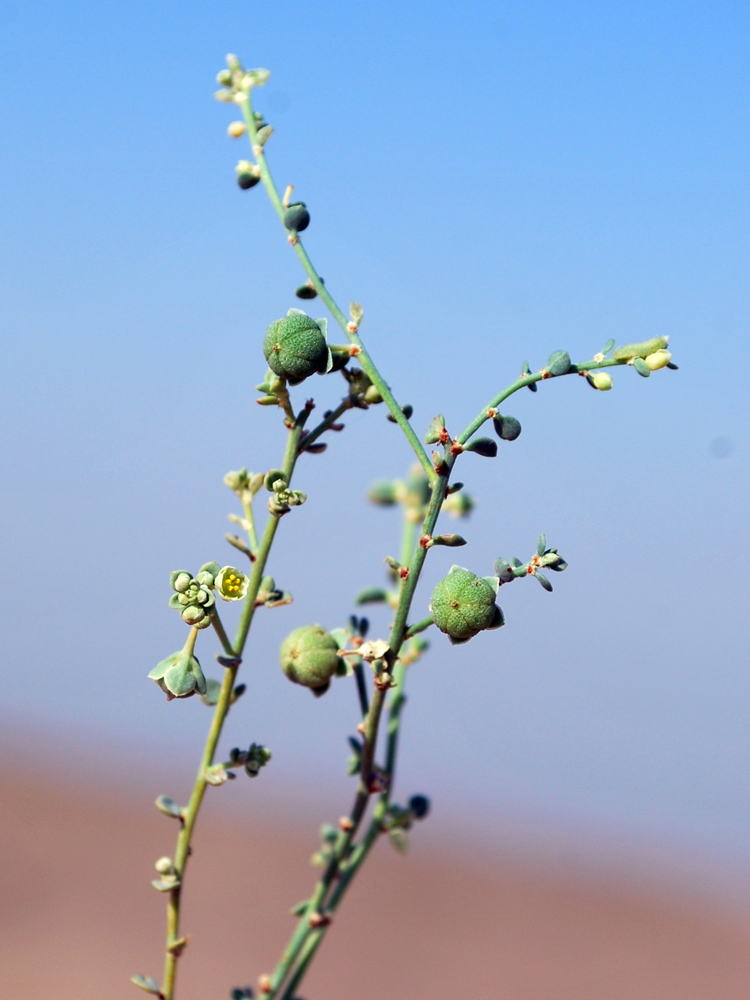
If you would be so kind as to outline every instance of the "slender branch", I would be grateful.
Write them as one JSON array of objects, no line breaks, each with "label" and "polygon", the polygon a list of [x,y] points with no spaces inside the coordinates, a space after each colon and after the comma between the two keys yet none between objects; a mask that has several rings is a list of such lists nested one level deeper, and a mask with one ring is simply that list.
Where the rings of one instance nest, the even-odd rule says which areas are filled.
[{"label": "slender branch", "polygon": [[[310,900],[271,978],[271,989],[266,995],[268,1000],[289,998],[300,981],[323,935],[324,926],[314,926],[310,921],[321,917],[323,908],[327,914],[338,902],[364,857],[358,848],[347,858],[370,799],[370,780],[380,720],[385,699],[385,691],[376,686],[366,722],[359,781],[354,803],[348,818],[347,828],[341,831],[334,846],[331,859]],[[407,513],[402,539],[402,557],[408,556],[409,573],[402,584],[398,607],[390,635],[387,657],[397,685],[403,686],[405,669],[397,659],[406,635],[406,621],[428,549],[414,545],[417,526]],[[446,494],[448,477],[436,477],[419,535],[432,534]],[[404,699],[403,692],[394,687],[391,699],[387,760],[394,768],[399,715]],[[370,847],[376,838],[373,828],[380,830],[389,800],[387,788],[381,795],[365,840]],[[292,978],[282,994],[278,993],[291,971]],[[326,899],[330,886],[334,886],[328,903]]]},{"label": "slender branch", "polygon": [[410,638],[430,627],[434,622],[434,621],[431,615],[408,627],[405,634],[405,638]]},{"label": "slender branch", "polygon": [[[378,391],[412,447],[430,482],[434,482],[436,475],[427,452],[380,373],[360,337],[357,328],[347,318],[330,294],[313,265],[298,235],[288,233],[288,238],[312,285],[356,350],[358,361]],[[285,209],[267,164],[263,148],[257,141],[257,130],[250,95],[241,105],[254,157],[260,170],[261,179],[277,214],[283,225]]]},{"label": "slender branch", "polygon": [[[465,444],[491,416],[487,411],[495,409],[510,396],[521,389],[544,379],[543,372],[535,372],[521,377],[492,399],[482,410],[459,436],[457,440],[461,444]],[[626,360],[605,359],[601,361],[591,361],[571,366],[567,374],[575,374],[613,366],[627,364]]]},{"label": "slender branch", "polygon": [[255,525],[251,499],[249,502],[242,502],[244,512],[247,523],[247,530],[250,547],[253,554],[257,553],[258,545],[258,540]]},{"label": "slender branch", "polygon": [[[255,611],[255,602],[261,583],[266,563],[280,519],[280,515],[270,514],[249,576],[248,589],[234,642],[230,643],[218,615],[212,616],[212,623],[226,653],[238,661],[226,667],[220,692],[203,752],[198,772],[188,805],[183,814],[173,863],[178,885],[170,891],[167,907],[167,926],[165,964],[161,994],[165,1000],[173,1000],[179,950],[175,951],[173,947],[179,940],[182,884],[189,855],[192,835],[208,783],[206,775],[213,762],[216,749],[232,699],[232,694],[241,656]],[[282,466],[286,479],[290,482],[298,454],[300,438],[309,410],[305,409],[300,413],[288,435],[284,460]]]},{"label": "slender branch", "polygon": [[298,450],[298,454],[301,454],[335,423],[345,412],[353,407],[352,396],[348,394],[336,408],[332,411],[314,428],[301,440]]},{"label": "slender branch", "polygon": [[211,617],[211,622],[224,650],[228,657],[235,657],[236,655],[219,616],[218,611],[214,608]]}]

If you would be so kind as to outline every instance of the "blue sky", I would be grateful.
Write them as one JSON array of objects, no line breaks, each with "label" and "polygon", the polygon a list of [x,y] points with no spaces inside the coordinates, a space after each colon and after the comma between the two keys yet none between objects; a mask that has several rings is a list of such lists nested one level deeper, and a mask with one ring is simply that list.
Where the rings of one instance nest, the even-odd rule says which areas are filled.
[{"label": "blue sky", "polygon": [[[444,814],[468,805],[476,815],[533,817],[681,846],[750,865],[748,775],[745,524],[748,496],[748,205],[750,14],[740,3],[299,4],[0,3],[1,130],[0,333],[3,343],[2,518],[6,574],[4,717],[68,731],[94,746],[103,734],[136,752],[172,754],[190,774],[208,714],[199,703],[165,704],[144,674],[183,640],[183,626],[166,607],[168,571],[230,557],[222,537],[232,499],[220,482],[228,468],[277,466],[283,433],[273,413],[253,403],[265,327],[292,306],[301,274],[261,188],[240,193],[232,169],[246,147],[225,136],[232,109],[210,99],[227,50],[273,73],[256,103],[276,128],[267,152],[279,185],[291,182],[313,215],[305,243],[336,298],[365,306],[362,334],[398,397],[413,404],[419,433],[439,410],[455,430],[516,375],[525,357],[538,368],[554,348],[585,360],[613,336],[619,343],[668,334],[680,372],[616,372],[613,392],[591,393],[579,379],[563,379],[513,401],[525,432],[493,462],[466,455],[462,477],[479,500],[459,561],[482,573],[499,554],[526,557],[541,529],[571,563],[550,597],[532,584],[503,591],[507,627],[455,650],[436,635],[431,655],[412,673],[400,788],[430,793]],[[377,408],[352,415],[325,455],[301,466],[297,484],[311,500],[286,520],[270,569],[296,602],[259,619],[246,696],[231,718],[227,745],[263,738],[273,749],[278,786],[326,781],[346,799],[344,735],[354,726],[353,693],[343,684],[319,702],[285,682],[276,665],[278,643],[292,627],[312,620],[333,628],[350,612],[352,595],[382,578],[382,557],[396,548],[396,518],[362,502],[370,480],[404,473],[410,451]],[[450,552],[433,553],[418,604],[454,559]],[[321,408],[338,400],[341,387],[333,376],[311,386]],[[373,614],[373,627],[384,632],[388,615]]]}]

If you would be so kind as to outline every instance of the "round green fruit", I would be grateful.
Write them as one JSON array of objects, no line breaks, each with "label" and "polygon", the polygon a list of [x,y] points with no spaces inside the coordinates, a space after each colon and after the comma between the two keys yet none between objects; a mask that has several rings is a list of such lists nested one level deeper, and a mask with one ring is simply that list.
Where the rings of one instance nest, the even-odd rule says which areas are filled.
[{"label": "round green fruit", "polygon": [[267,363],[274,373],[294,385],[315,373],[324,373],[328,365],[329,353],[325,337],[318,324],[310,317],[300,313],[294,313],[274,322],[269,326],[264,341],[263,350]]},{"label": "round green fruit", "polygon": [[307,228],[310,222],[310,214],[304,203],[300,202],[291,204],[285,211],[283,219],[285,228],[290,231],[302,232]]},{"label": "round green fruit", "polygon": [[335,675],[340,662],[338,655],[338,647],[333,636],[319,625],[301,626],[291,632],[283,642],[280,649],[280,661],[283,672],[292,681],[312,689],[327,687],[331,679]]},{"label": "round green fruit", "polygon": [[431,600],[430,609],[436,626],[453,639],[464,640],[471,638],[479,632],[490,627],[495,619],[495,590],[489,582],[462,568],[456,567],[434,589]]}]

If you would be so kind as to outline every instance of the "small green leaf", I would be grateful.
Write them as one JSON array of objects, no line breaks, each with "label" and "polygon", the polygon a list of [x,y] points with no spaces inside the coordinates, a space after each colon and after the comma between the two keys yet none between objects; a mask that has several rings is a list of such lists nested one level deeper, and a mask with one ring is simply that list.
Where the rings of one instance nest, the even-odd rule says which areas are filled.
[{"label": "small green leaf", "polygon": [[472,440],[464,446],[464,450],[473,452],[485,457],[496,457],[497,453],[497,443],[490,438],[480,437]]},{"label": "small green leaf", "polygon": [[159,996],[160,994],[159,988],[157,982],[151,977],[145,977],[141,975],[135,975],[130,978],[132,983],[142,990],[153,995]]},{"label": "small green leaf", "polygon": [[438,414],[431,422],[425,437],[425,443],[430,444],[435,444],[440,442],[445,433],[445,421],[442,414]]},{"label": "small green leaf", "polygon": [[407,833],[401,828],[397,827],[390,829],[388,834],[391,845],[400,853],[404,855],[408,852],[409,840]]},{"label": "small green leaf", "polygon": [[388,600],[388,592],[381,588],[369,588],[360,592],[354,602],[359,605],[374,603],[381,603]]},{"label": "small green leaf", "polygon": [[615,338],[610,338],[606,343],[603,348],[601,352],[604,355],[608,354],[612,349],[615,345]]},{"label": "small green leaf", "polygon": [[520,422],[512,416],[497,414],[493,419],[493,426],[496,433],[502,440],[512,441],[518,438],[522,430]]},{"label": "small green leaf", "polygon": [[570,370],[571,364],[571,360],[568,352],[559,350],[552,353],[549,358],[545,367],[547,372],[552,376],[558,376],[566,374]]},{"label": "small green leaf", "polygon": [[170,797],[165,795],[159,795],[155,801],[156,808],[166,815],[176,818],[182,818],[182,809],[176,801]]},{"label": "small green leaf", "polygon": [[440,545],[450,547],[459,547],[467,544],[465,539],[461,536],[457,534],[445,534],[432,537],[432,545]]},{"label": "small green leaf", "polygon": [[632,365],[641,377],[649,377],[651,373],[651,370],[645,360],[640,357],[635,357],[632,361]]},{"label": "small green leaf", "polygon": [[540,557],[545,553],[546,549],[546,537],[544,533],[539,536],[537,544],[536,555]]},{"label": "small green leaf", "polygon": [[298,917],[302,915],[307,909],[310,901],[306,899],[291,907],[289,912],[293,916]]},{"label": "small green leaf", "polygon": [[539,582],[543,588],[549,592],[553,592],[553,587],[548,579],[540,573],[537,572],[533,574]]}]

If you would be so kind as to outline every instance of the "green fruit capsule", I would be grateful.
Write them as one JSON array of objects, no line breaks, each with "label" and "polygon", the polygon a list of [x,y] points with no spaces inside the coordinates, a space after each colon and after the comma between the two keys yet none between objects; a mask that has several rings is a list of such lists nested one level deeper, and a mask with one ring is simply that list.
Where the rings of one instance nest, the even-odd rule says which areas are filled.
[{"label": "green fruit capsule", "polygon": [[285,211],[283,219],[284,225],[288,231],[302,232],[307,228],[310,222],[310,214],[304,203],[300,202],[291,204]]},{"label": "green fruit capsule", "polygon": [[470,639],[479,632],[491,626],[496,615],[495,590],[488,581],[461,567],[454,567],[446,578],[439,582],[433,591],[430,608],[436,626],[453,639],[464,640]]},{"label": "green fruit capsule", "polygon": [[319,324],[315,320],[301,312],[295,311],[285,317],[276,321],[269,326],[263,344],[264,355],[269,366],[277,376],[287,379],[291,385],[298,384],[316,372],[322,374],[326,372],[331,358],[324,334]]},{"label": "green fruit capsule", "polygon": [[327,688],[331,679],[336,673],[340,660],[337,654],[338,646],[333,636],[319,625],[301,626],[291,632],[283,642],[280,649],[280,664],[285,675],[293,682],[312,689]]}]

